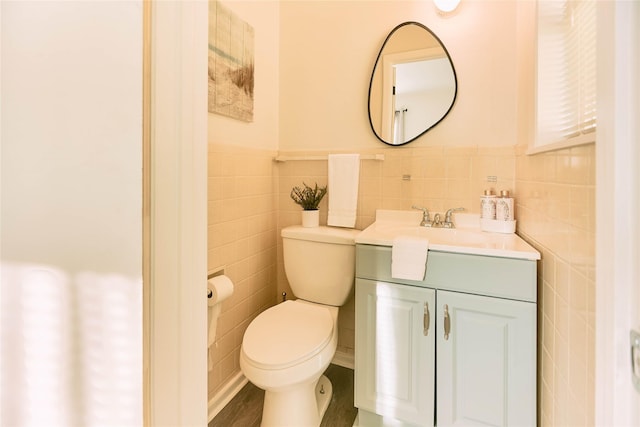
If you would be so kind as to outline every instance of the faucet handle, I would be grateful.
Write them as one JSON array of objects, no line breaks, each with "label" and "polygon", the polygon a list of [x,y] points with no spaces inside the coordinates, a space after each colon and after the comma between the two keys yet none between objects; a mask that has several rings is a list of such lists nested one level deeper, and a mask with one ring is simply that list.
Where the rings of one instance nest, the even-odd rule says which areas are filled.
[{"label": "faucet handle", "polygon": [[452,208],[447,210],[445,216],[444,226],[447,228],[454,228],[454,225],[451,217],[453,212],[459,211],[463,211],[466,210],[462,207],[458,207],[460,208]]},{"label": "faucet handle", "polygon": [[423,213],[423,217],[420,226],[426,227],[430,227],[431,226],[431,222],[429,214],[429,212],[426,208],[418,206],[413,205],[411,209],[421,210]]}]

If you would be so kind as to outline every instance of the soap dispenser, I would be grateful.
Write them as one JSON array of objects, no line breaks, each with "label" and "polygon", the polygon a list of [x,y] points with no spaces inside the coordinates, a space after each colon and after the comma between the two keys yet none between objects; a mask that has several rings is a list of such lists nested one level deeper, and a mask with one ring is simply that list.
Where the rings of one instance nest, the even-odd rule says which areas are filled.
[{"label": "soap dispenser", "polygon": [[493,194],[493,190],[489,189],[490,190],[484,190],[484,194],[481,198],[481,219],[496,219],[496,195]]},{"label": "soap dispenser", "polygon": [[509,196],[509,191],[502,189],[500,198],[497,199],[496,204],[496,219],[503,221],[514,221],[514,199]]}]

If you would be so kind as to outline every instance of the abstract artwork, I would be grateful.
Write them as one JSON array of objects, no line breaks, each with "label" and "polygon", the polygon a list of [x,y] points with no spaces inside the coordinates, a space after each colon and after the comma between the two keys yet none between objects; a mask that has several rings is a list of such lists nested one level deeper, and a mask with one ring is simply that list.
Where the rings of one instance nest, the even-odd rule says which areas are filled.
[{"label": "abstract artwork", "polygon": [[208,81],[208,112],[224,115],[247,122],[253,122],[254,72],[254,29],[217,0],[210,0],[209,5]]}]

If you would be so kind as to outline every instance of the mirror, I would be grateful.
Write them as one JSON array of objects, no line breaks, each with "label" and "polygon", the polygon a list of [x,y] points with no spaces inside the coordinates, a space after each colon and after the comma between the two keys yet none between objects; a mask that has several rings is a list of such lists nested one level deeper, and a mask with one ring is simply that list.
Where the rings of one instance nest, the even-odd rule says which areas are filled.
[{"label": "mirror", "polygon": [[378,139],[389,145],[401,145],[409,143],[425,133],[443,120],[453,106],[457,93],[457,80],[454,67],[447,50],[435,34],[425,26],[416,22],[405,22],[393,29],[387,37],[378,55],[372,74],[369,91],[368,109],[371,128]]}]

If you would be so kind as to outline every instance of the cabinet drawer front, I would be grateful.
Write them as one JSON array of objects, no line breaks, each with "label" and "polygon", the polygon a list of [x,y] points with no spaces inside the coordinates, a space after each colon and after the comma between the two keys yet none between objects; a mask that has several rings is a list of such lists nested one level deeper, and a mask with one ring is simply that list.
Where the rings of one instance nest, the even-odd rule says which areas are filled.
[{"label": "cabinet drawer front", "polygon": [[391,278],[391,247],[364,245],[357,245],[356,260],[356,277],[447,290],[533,302],[536,302],[536,261],[432,251],[428,251],[426,275],[424,281],[414,281]]}]

